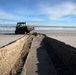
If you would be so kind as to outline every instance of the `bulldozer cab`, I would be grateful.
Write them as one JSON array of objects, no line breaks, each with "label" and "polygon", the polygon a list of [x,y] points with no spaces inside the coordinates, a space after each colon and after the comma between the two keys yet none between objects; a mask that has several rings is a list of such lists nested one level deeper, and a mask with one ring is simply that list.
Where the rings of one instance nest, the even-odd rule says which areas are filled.
[{"label": "bulldozer cab", "polygon": [[34,27],[26,26],[26,22],[18,22],[16,26],[15,34],[25,34],[26,32],[26,34],[30,32],[30,31],[34,29]]},{"label": "bulldozer cab", "polygon": [[26,26],[26,22],[18,22],[16,27],[21,27]]}]

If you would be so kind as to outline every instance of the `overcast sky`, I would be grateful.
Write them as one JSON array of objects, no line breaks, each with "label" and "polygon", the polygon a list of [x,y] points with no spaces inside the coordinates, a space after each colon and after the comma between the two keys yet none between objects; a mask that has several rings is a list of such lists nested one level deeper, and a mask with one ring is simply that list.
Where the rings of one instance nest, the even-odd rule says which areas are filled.
[{"label": "overcast sky", "polygon": [[76,0],[0,0],[0,24],[4,23],[8,23],[12,22],[11,23],[19,21],[24,21],[29,22],[27,21],[31,22],[29,24],[31,23],[37,25],[42,25],[46,26],[44,25],[49,26],[47,25],[52,26],[76,26]]}]

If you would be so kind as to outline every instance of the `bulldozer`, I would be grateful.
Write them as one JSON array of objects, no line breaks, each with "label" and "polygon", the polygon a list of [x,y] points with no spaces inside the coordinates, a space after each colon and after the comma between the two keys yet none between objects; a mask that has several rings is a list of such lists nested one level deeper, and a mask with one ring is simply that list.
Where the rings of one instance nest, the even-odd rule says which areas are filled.
[{"label": "bulldozer", "polygon": [[34,30],[34,27],[32,26],[28,26],[27,27],[26,22],[17,22],[15,33],[16,34],[25,34],[30,33],[30,31]]}]

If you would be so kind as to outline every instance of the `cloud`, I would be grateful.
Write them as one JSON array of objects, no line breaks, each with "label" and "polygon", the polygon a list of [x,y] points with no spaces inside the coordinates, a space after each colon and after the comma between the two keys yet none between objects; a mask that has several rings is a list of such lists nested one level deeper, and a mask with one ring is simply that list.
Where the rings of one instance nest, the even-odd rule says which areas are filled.
[{"label": "cloud", "polygon": [[3,19],[7,19],[14,18],[13,15],[9,15],[11,14],[4,12],[6,11],[0,10],[0,18]]},{"label": "cloud", "polygon": [[37,21],[35,22],[40,21],[44,21],[44,19],[38,18],[30,18],[30,21]]},{"label": "cloud", "polygon": [[24,8],[16,8],[14,11],[15,13],[21,15],[29,16],[32,15],[30,16],[34,15],[32,16],[36,15],[36,16],[40,14],[41,14],[40,11],[39,7],[37,7],[34,9],[28,9],[25,7],[26,8],[22,7]]},{"label": "cloud", "polygon": [[[73,20],[72,16],[70,15],[76,15],[76,4],[70,1],[71,2],[62,2],[61,4],[61,2],[57,4],[52,5],[48,3],[49,4],[45,4],[39,3],[41,4],[36,5],[36,8],[32,10],[24,8],[22,9],[18,9],[15,11],[16,13],[22,15],[20,14],[27,16],[29,16],[29,17],[29,18],[32,18],[33,17],[31,17],[30,16],[30,15],[34,15],[33,16],[34,19],[34,17],[38,16],[36,17],[40,16],[40,19],[45,18],[43,19],[54,20]],[[42,15],[43,15],[43,16],[42,17]],[[64,18],[64,16],[65,16],[65,17]],[[74,19],[75,19],[75,18],[74,17]]]},{"label": "cloud", "polygon": [[[18,22],[18,21],[26,21],[26,22],[29,22],[29,21],[34,23],[35,22],[36,23],[40,21],[43,21],[44,19],[38,17],[30,17],[29,15],[28,17],[26,16],[29,13],[27,12],[27,14],[25,15],[24,11],[18,13],[23,14],[22,16],[18,16],[13,14],[10,14],[2,10],[0,10],[0,22],[12,22],[13,23],[13,22]],[[30,12],[29,14],[31,14]],[[23,13],[24,13],[24,14]]]},{"label": "cloud", "polygon": [[28,15],[33,14],[33,11],[29,10],[25,8],[17,8],[17,10],[16,8],[14,12],[17,14],[24,15]]},{"label": "cloud", "polygon": [[15,22],[23,20],[25,17],[21,16],[17,16],[15,13],[15,15],[11,13],[7,13],[6,11],[0,10],[0,20],[6,21],[10,21],[14,22],[15,20]]},{"label": "cloud", "polygon": [[[21,7],[17,8],[19,7],[13,9],[13,12],[9,13],[5,12],[7,11],[0,10],[0,21],[2,19],[3,20],[7,20],[5,19],[10,20],[14,20],[18,21],[16,20],[21,21],[38,21],[53,20],[72,20],[76,18],[72,17],[73,14],[73,16],[76,15],[76,4],[71,2],[61,2],[57,4],[51,5],[52,3],[53,2],[49,3],[46,4],[44,2],[43,4],[41,3],[38,3],[35,7],[34,5],[34,9],[30,9],[32,8],[28,9],[25,7],[21,8],[23,7],[19,8]],[[31,7],[33,8],[32,5]]]},{"label": "cloud", "polygon": [[[48,16],[48,19],[50,19],[50,20],[68,20],[68,19],[72,19],[70,15],[76,15],[76,5],[74,3],[71,3],[71,2],[65,2],[57,5],[59,5],[49,6],[49,5],[40,5],[41,8],[41,13],[42,13]],[[68,17],[64,17],[65,16],[69,15]],[[64,17],[64,18],[63,17]]]}]

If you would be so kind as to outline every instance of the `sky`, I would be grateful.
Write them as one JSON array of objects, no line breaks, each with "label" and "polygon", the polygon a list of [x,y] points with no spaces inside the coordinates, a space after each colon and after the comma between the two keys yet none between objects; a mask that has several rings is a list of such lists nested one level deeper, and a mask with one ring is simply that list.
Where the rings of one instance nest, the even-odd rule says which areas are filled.
[{"label": "sky", "polygon": [[76,26],[76,0],[0,0],[0,25],[3,24],[1,25],[6,24],[14,24],[20,21],[27,22],[27,24],[38,26]]}]

